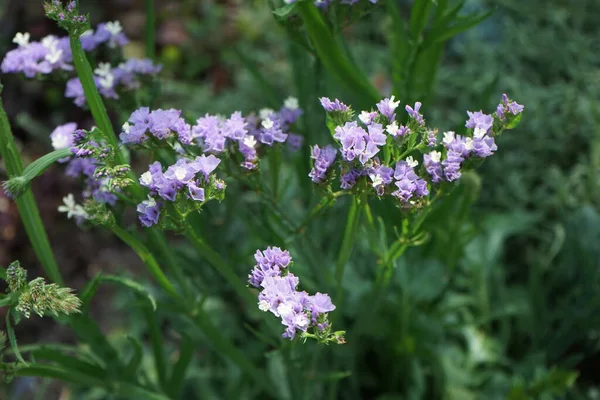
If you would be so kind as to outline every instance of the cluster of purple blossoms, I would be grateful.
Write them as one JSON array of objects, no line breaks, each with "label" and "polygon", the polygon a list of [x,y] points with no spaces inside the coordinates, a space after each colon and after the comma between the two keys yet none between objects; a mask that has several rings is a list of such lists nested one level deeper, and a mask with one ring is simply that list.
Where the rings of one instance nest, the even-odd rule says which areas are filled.
[{"label": "cluster of purple blossoms", "polygon": [[[151,60],[147,59],[130,59],[113,68],[109,63],[99,63],[97,68],[94,71],[94,81],[99,92],[104,98],[115,99],[119,99],[118,92],[138,89],[141,85],[141,79],[145,76],[152,77],[156,75],[162,70],[162,66],[153,64]],[[84,92],[79,78],[75,77],[66,82],[65,97],[74,99],[74,103],[78,106],[82,107],[86,102]]]},{"label": "cluster of purple blossoms", "polygon": [[[314,0],[314,4],[319,7],[324,9],[328,7],[334,0]],[[349,5],[353,5],[359,2],[361,0],[340,0],[340,3],[343,4]],[[283,1],[287,4],[291,4],[296,2],[298,0],[285,0]],[[372,4],[376,4],[379,0],[368,0],[368,2]]]},{"label": "cluster of purple blossoms", "polygon": [[62,162],[68,162],[66,169],[66,175],[77,179],[82,178],[85,184],[83,195],[84,199],[92,198],[100,203],[104,203],[112,205],[116,203],[117,197],[113,192],[108,189],[108,178],[98,178],[96,173],[97,171],[98,159],[91,157],[86,157],[86,154],[82,154],[76,145],[77,139],[81,137],[83,131],[77,129],[76,123],[68,123],[63,125],[58,126],[50,135],[52,145],[55,150],[71,148],[74,157],[69,157],[59,160]]},{"label": "cluster of purple blossoms", "polygon": [[120,135],[121,143],[128,144],[134,144],[141,145],[152,138],[159,140],[166,140],[173,137],[180,141],[183,144],[191,144],[192,140],[192,131],[191,127],[181,116],[181,111],[174,109],[165,110],[159,109],[151,111],[148,107],[142,107],[132,113],[129,119],[123,126]]},{"label": "cluster of purple blossoms", "polygon": [[[434,184],[445,181],[452,182],[461,177],[461,169],[468,158],[485,159],[496,152],[494,125],[498,120],[498,127],[508,127],[507,123],[522,112],[523,107],[503,95],[502,102],[498,107],[495,115],[488,115],[480,111],[467,113],[469,118],[465,125],[468,130],[465,136],[445,131],[441,144],[437,140],[437,130],[428,128],[420,110],[422,105],[419,101],[412,107],[406,104],[407,122],[400,126],[396,111],[400,104],[393,96],[382,100],[376,105],[377,111],[361,111],[357,121],[353,121],[353,111],[340,101],[321,98],[321,104],[328,113],[328,119],[336,125],[331,133],[340,146],[340,187],[344,190],[353,189],[362,178],[367,179],[368,185],[361,185],[358,190],[367,190],[370,185],[378,196],[383,196],[387,193],[399,199],[403,206],[415,205],[418,199],[429,195],[428,181]],[[314,168],[309,175],[315,183],[328,184],[332,175],[329,171],[334,163],[337,150],[331,146],[321,148],[316,145],[313,149]],[[419,161],[408,155],[417,151],[423,153],[423,168],[417,169]],[[386,166],[380,160],[383,154],[386,161]],[[393,182],[397,188],[388,190]],[[427,148],[432,150],[424,153]]]},{"label": "cluster of purple blossoms", "polygon": [[[22,73],[28,78],[33,78],[39,74],[49,74],[57,70],[72,71],[72,55],[68,37],[59,37],[52,35],[48,35],[38,42],[34,41],[30,42],[30,33],[17,33],[13,41],[18,47],[8,52],[3,59],[0,69],[3,73]],[[82,47],[87,51],[92,51],[105,42],[110,47],[122,46],[128,43],[128,39],[122,32],[121,24],[117,21],[99,24],[95,33],[90,30],[84,33],[81,37]]]},{"label": "cluster of purple blossoms", "polygon": [[157,197],[165,201],[176,202],[181,193],[185,198],[199,203],[199,205],[209,199],[207,191],[222,191],[225,187],[222,181],[215,179],[211,179],[211,174],[217,167],[221,161],[213,155],[201,155],[192,160],[181,158],[174,164],[170,166],[163,173],[163,166],[157,161],[150,165],[149,170],[142,174],[139,179],[141,185],[147,187],[150,191],[149,199],[137,205],[137,209],[141,223],[148,227],[158,223],[162,203]]},{"label": "cluster of purple blossoms", "polygon": [[306,332],[313,327],[317,333],[327,332],[330,328],[327,318],[327,313],[332,311],[336,308],[328,294],[318,293],[311,295],[304,291],[298,291],[299,278],[287,271],[293,262],[288,251],[284,251],[277,247],[268,247],[263,252],[257,250],[255,256],[256,264],[248,279],[249,284],[260,290],[258,297],[258,308],[263,311],[269,311],[281,319],[282,323],[286,328],[282,336],[291,340],[295,338],[298,332]]}]

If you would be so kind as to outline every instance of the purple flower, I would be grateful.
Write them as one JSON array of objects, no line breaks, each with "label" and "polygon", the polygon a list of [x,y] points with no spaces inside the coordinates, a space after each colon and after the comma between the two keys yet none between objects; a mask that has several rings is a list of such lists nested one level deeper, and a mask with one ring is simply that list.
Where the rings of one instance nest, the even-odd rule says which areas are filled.
[{"label": "purple flower", "polygon": [[488,135],[484,135],[483,137],[478,138],[474,138],[472,142],[472,153],[478,157],[483,158],[489,157],[491,155],[497,150],[497,146],[495,143],[494,137]]},{"label": "purple flower", "polygon": [[192,181],[191,181],[187,183],[187,185],[188,189],[190,198],[196,201],[200,201],[201,202],[205,201],[205,193],[204,189],[198,186],[196,182]]},{"label": "purple flower", "polygon": [[276,142],[282,143],[286,141],[288,135],[283,132],[280,124],[277,119],[273,120],[268,118],[263,120],[261,124],[262,127],[260,131],[259,141],[264,144],[271,146]]},{"label": "purple flower", "polygon": [[168,167],[165,173],[164,172],[164,177],[171,180],[176,181],[181,184],[187,184],[194,177],[198,170],[190,163],[184,159],[178,159],[176,163]]},{"label": "purple flower", "polygon": [[394,178],[398,181],[394,182],[398,189],[398,190],[392,193],[392,195],[400,199],[403,203],[407,203],[414,197],[420,197],[427,196],[429,193],[427,187],[427,182],[416,175],[413,169],[414,163],[412,159],[405,161],[400,161],[396,163],[396,167],[394,173]]},{"label": "purple flower", "polygon": [[301,149],[304,139],[304,137],[300,135],[290,133],[289,135],[288,133],[287,143],[289,147],[292,151],[297,151]]},{"label": "purple flower", "polygon": [[237,111],[232,114],[229,119],[225,120],[222,127],[222,136],[236,140],[240,140],[244,138],[248,132],[247,128],[247,123],[245,119],[241,116],[241,112]]},{"label": "purple flower", "polygon": [[149,129],[152,135],[159,139],[163,140],[172,134],[173,129],[177,122],[180,117],[181,111],[173,109],[166,110],[159,109],[152,111],[149,116],[150,120]]},{"label": "purple flower", "polygon": [[502,94],[502,101],[497,107],[496,115],[502,120],[506,120],[506,113],[514,114],[512,116],[516,116],[524,111],[524,106],[517,103],[517,102],[510,100],[506,94]]},{"label": "purple flower", "polygon": [[119,21],[110,22],[102,23],[98,24],[96,31],[94,35],[94,39],[98,45],[104,43],[108,43],[109,48],[113,48],[118,46],[121,47],[130,42],[129,41],[122,31],[122,27]]},{"label": "purple flower", "polygon": [[83,90],[81,83],[78,78],[73,78],[68,80],[66,84],[65,94],[64,94],[66,98],[73,98],[74,102],[77,106],[82,107],[86,102],[85,96]]},{"label": "purple flower", "polygon": [[467,111],[469,118],[465,125],[467,128],[474,129],[478,129],[483,131],[484,133],[489,131],[493,124],[493,116],[485,114],[481,111],[473,112]]},{"label": "purple flower", "polygon": [[155,224],[157,224],[160,216],[160,204],[156,202],[155,198],[149,197],[148,200],[145,200],[138,204],[136,209],[138,213],[138,217],[140,221],[144,226],[149,227]]},{"label": "purple flower", "polygon": [[441,165],[441,152],[433,151],[428,154],[424,154],[423,158],[424,160],[424,165],[425,169],[432,179],[432,182],[437,183],[443,180]]},{"label": "purple flower", "polygon": [[395,96],[391,96],[390,98],[386,98],[381,101],[376,105],[380,113],[386,117],[391,121],[395,121],[395,110],[399,105],[401,101],[394,101]]},{"label": "purple flower", "polygon": [[340,179],[340,187],[345,190],[349,190],[353,188],[356,184],[357,179],[362,175],[361,171],[357,169],[353,169],[343,174]]},{"label": "purple flower", "polygon": [[385,193],[385,187],[392,182],[392,175],[394,174],[394,170],[392,168],[382,165],[377,167],[371,168],[368,173],[369,177],[372,181],[372,185],[375,189],[378,195],[381,196]]},{"label": "purple flower", "polygon": [[55,150],[63,149],[71,147],[74,145],[74,141],[73,134],[77,128],[77,123],[66,123],[68,124],[60,125],[54,129],[50,136],[51,141],[52,145]]},{"label": "purple flower", "polygon": [[226,138],[221,130],[221,120],[216,116],[206,114],[205,116],[198,119],[192,129],[192,137],[202,139],[203,143],[203,148],[205,152],[214,153],[218,154],[224,151]]},{"label": "purple flower", "polygon": [[196,171],[201,173],[204,177],[208,183],[210,173],[212,173],[217,167],[221,161],[221,160],[211,154],[207,156],[205,155],[198,156],[191,164]]},{"label": "purple flower", "polygon": [[312,181],[316,183],[321,183],[326,177],[328,170],[331,166],[335,160],[337,154],[337,150],[333,146],[329,145],[321,149],[318,145],[312,146],[311,154],[311,158],[315,160],[313,169],[309,172],[309,177],[311,177]]},{"label": "purple flower", "polygon": [[424,121],[423,116],[419,113],[420,107],[421,109],[422,103],[420,102],[416,102],[414,108],[414,109],[408,105],[405,106],[405,109],[411,118],[412,118],[416,121],[418,125],[424,125]]},{"label": "purple flower", "polygon": [[327,294],[317,293],[312,297],[303,291],[298,291],[299,279],[287,270],[291,265],[291,257],[288,251],[284,251],[277,247],[268,247],[263,251],[257,251],[255,255],[256,264],[248,276],[248,283],[261,291],[258,296],[258,306],[261,311],[270,312],[281,319],[282,324],[286,327],[282,336],[286,338],[293,339],[298,332],[305,332],[310,328],[325,329],[326,319],[320,317],[336,308]]},{"label": "purple flower", "polygon": [[377,154],[380,150],[378,146],[385,144],[386,137],[380,124],[372,124],[368,126],[368,133],[355,122],[348,122],[343,126],[338,126],[335,131],[334,138],[339,140],[342,146],[342,156],[346,161],[351,162],[357,158],[363,165]]},{"label": "purple flower", "polygon": [[321,97],[320,100],[322,107],[328,112],[346,112],[350,111],[350,108],[346,105],[342,103],[337,99],[336,99],[332,102],[329,98],[325,97]]}]

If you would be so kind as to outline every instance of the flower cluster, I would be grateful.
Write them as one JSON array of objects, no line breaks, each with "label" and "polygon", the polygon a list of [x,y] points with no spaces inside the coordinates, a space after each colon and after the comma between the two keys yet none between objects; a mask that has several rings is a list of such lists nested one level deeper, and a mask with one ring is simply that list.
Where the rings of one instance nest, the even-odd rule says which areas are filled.
[{"label": "flower cluster", "polygon": [[57,22],[60,27],[66,30],[70,33],[78,37],[88,28],[88,17],[80,14],[78,9],[76,0],[68,0],[66,7],[63,4],[62,0],[52,0],[49,2],[44,2],[44,8],[47,16],[51,19]]},{"label": "flower cluster", "polygon": [[[93,140],[87,132],[77,128],[76,122],[58,126],[50,135],[51,143],[55,150],[70,148],[74,156],[59,161],[68,162],[65,175],[83,180],[85,186],[83,192],[84,199],[91,198],[99,202],[114,205],[117,199],[114,188],[110,184],[111,177],[106,174],[101,174],[98,165],[111,155],[111,149],[107,146],[99,144],[100,141]],[[85,217],[85,213],[76,211],[75,205],[72,195],[70,199],[66,198],[62,211],[67,212],[68,217]]]},{"label": "flower cluster", "polygon": [[249,275],[248,283],[261,291],[258,296],[258,308],[263,311],[269,311],[281,319],[282,324],[287,326],[282,336],[293,340],[299,332],[304,339],[311,337],[325,343],[331,342],[344,343],[343,332],[331,332],[331,326],[327,318],[327,313],[332,311],[336,308],[328,294],[318,293],[311,295],[304,291],[298,291],[299,279],[288,271],[292,264],[292,259],[289,252],[276,247],[268,247],[262,251],[257,250],[255,254],[256,265]]},{"label": "flower cluster", "polygon": [[221,161],[213,155],[201,155],[192,160],[184,158],[178,159],[176,163],[170,166],[164,172],[162,165],[157,161],[150,165],[149,170],[142,174],[139,180],[140,184],[150,189],[150,196],[137,206],[140,221],[144,226],[149,227],[158,223],[165,202],[177,203],[176,213],[182,218],[188,213],[199,209],[207,201],[214,198],[219,200],[223,198],[226,183],[211,175]]},{"label": "flower cluster", "polygon": [[[491,156],[498,149],[494,139],[504,130],[512,128],[516,119],[524,108],[504,95],[502,101],[494,115],[485,114],[481,111],[467,112],[468,118],[465,125],[467,129],[465,136],[446,131],[440,144],[437,140],[437,130],[428,128],[420,110],[422,105],[419,101],[413,106],[405,105],[406,114],[398,118],[397,112],[400,102],[391,97],[384,99],[376,105],[377,111],[361,111],[357,121],[353,119],[354,114],[351,108],[337,100],[322,98],[320,102],[328,114],[328,124],[339,147],[340,187],[344,190],[352,190],[356,192],[374,192],[379,196],[390,195],[398,199],[401,206],[406,208],[418,205],[428,196],[432,184],[456,181],[461,175],[461,170]],[[309,175],[315,183],[329,185],[333,178],[333,166],[338,150],[329,144],[325,149],[314,145],[312,152],[314,166]],[[423,161],[417,159],[420,152]]]},{"label": "flower cluster", "polygon": [[[0,65],[0,70],[4,73],[22,73],[29,78],[50,74],[56,71],[73,71],[72,54],[68,37],[46,36],[39,42],[30,42],[30,33],[17,33],[13,41],[18,47],[8,52]],[[101,95],[106,98],[119,99],[119,91],[129,91],[139,88],[144,77],[154,77],[161,71],[162,67],[154,64],[148,59],[129,59],[114,67],[107,63],[100,62],[94,72],[94,81]],[[81,35],[81,41],[83,49],[90,52],[96,50],[99,46],[104,44],[110,48],[121,47],[129,42],[122,30],[121,24],[117,21],[98,24],[96,31],[88,30]],[[66,82],[65,97],[74,99],[75,105],[82,106],[86,103],[82,86],[78,78],[74,77]]]},{"label": "flower cluster", "polygon": [[[322,8],[326,8],[335,0],[314,0],[314,4],[319,7]],[[343,4],[349,5],[353,5],[359,2],[361,0],[340,0],[340,3]],[[287,4],[291,4],[297,2],[297,0],[285,0],[283,1]],[[372,4],[376,4],[380,0],[367,0]]]},{"label": "flower cluster", "polygon": [[19,262],[15,261],[9,265],[6,271],[6,280],[8,284],[8,292],[18,297],[16,306],[16,310],[28,319],[32,311],[42,317],[47,314],[57,315],[62,314],[68,315],[80,312],[81,300],[72,293],[72,288],[61,287],[54,283],[50,284],[46,284],[43,278],[37,278],[27,283],[27,271],[21,267]]},{"label": "flower cluster", "polygon": [[240,165],[247,170],[255,169],[258,164],[261,147],[272,147],[277,143],[286,143],[293,149],[299,148],[303,138],[290,132],[291,126],[295,123],[302,113],[295,98],[288,98],[278,112],[268,109],[261,110],[258,116],[254,115],[243,117],[240,111],[235,112],[227,118],[208,114],[198,119],[192,127],[181,116],[181,112],[175,109],[165,110],[160,109],[151,111],[146,107],[141,108],[132,113],[128,121],[123,125],[120,137],[121,141],[126,144],[150,147],[166,145],[189,146],[198,148],[204,153],[217,155],[227,153],[234,154],[238,151],[243,158]]},{"label": "flower cluster", "polygon": [[[145,77],[154,77],[162,70],[162,66],[153,64],[151,60],[147,59],[130,59],[113,68],[109,63],[99,63],[97,68],[94,71],[94,81],[100,93],[104,98],[119,100],[119,92],[135,90],[141,87],[141,79]],[[84,92],[79,78],[75,77],[66,82],[65,97],[74,99],[74,103],[81,107],[86,103]]]}]

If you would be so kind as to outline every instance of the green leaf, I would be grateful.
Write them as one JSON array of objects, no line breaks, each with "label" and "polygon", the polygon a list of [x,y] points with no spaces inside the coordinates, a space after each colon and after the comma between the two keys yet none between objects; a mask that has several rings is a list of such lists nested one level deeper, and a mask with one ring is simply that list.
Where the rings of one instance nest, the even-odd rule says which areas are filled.
[{"label": "green leaf", "polygon": [[294,3],[288,4],[282,7],[276,9],[271,12],[279,19],[284,19],[290,16],[295,14],[295,11],[297,3],[295,1]]},{"label": "green leaf", "polygon": [[48,347],[41,346],[28,352],[37,360],[43,360],[50,361],[64,368],[78,371],[85,374],[103,379],[107,377],[107,373],[106,370],[99,366],[64,353],[65,352]]},{"label": "green leaf", "polygon": [[127,339],[131,342],[132,346],[133,353],[129,361],[125,367],[123,377],[128,381],[134,381],[139,367],[143,357],[143,348],[141,342],[136,338],[131,336],[127,336]]},{"label": "green leaf", "polygon": [[511,120],[505,129],[512,129],[516,128],[519,124],[521,120],[523,113],[519,114]]},{"label": "green leaf", "polygon": [[82,303],[82,310],[84,310],[89,304],[91,300],[96,293],[99,287],[101,280],[102,272],[99,272],[92,280],[88,282],[81,292],[79,297]]},{"label": "green leaf", "polygon": [[[17,205],[21,219],[34,251],[38,259],[42,265],[46,274],[52,281],[62,285],[63,281],[45,230],[39,212],[36,202],[31,190],[29,188],[21,197],[16,200]],[[3,161],[6,172],[9,178],[19,176],[23,173],[22,163],[16,147],[9,122],[0,99],[0,155]],[[0,83],[0,93],[2,89],[2,85]]]},{"label": "green leaf", "polygon": [[429,36],[424,42],[423,47],[425,49],[432,45],[445,42],[454,36],[467,30],[473,27],[489,17],[493,13],[494,9],[480,15],[471,15],[464,17],[457,18],[457,22],[450,27],[446,27],[438,33],[435,33]]},{"label": "green leaf", "polygon": [[100,282],[105,282],[121,286],[132,290],[142,297],[148,300],[154,312],[156,309],[156,301],[152,295],[148,291],[144,286],[128,278],[120,276],[110,275],[104,275],[99,277]]},{"label": "green leaf", "polygon": [[357,106],[362,109],[367,109],[371,107],[380,100],[380,95],[378,91],[358,68],[358,67],[350,62],[338,45],[332,33],[326,24],[318,8],[310,1],[297,2],[297,9],[304,23],[304,25],[319,58],[329,73],[337,79],[339,83],[352,93],[355,97]]},{"label": "green leaf", "polygon": [[28,363],[23,359],[18,347],[14,330],[10,321],[10,318],[12,309],[10,309],[6,314],[5,320],[6,324],[6,328],[11,348],[17,359],[20,362],[27,367]]},{"label": "green leaf", "polygon": [[168,393],[174,398],[180,398],[184,384],[186,375],[186,371],[192,360],[195,347],[193,341],[188,337],[184,335],[181,344],[179,351],[179,357],[173,368],[171,376],[167,388]]}]

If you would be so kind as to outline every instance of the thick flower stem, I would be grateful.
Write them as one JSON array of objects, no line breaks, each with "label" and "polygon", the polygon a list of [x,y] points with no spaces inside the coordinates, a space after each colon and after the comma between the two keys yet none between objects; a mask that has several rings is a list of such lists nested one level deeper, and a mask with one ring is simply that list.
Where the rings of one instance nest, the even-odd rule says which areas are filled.
[{"label": "thick flower stem", "polygon": [[[63,281],[38,210],[36,202],[31,189],[28,188],[21,197],[15,200],[24,226],[33,248],[49,279],[59,284],[63,284]],[[3,159],[8,178],[12,178],[20,176],[23,172],[22,162],[16,147],[9,122],[0,100],[0,155]],[[0,94],[2,90],[2,86],[0,83]]]}]

